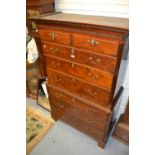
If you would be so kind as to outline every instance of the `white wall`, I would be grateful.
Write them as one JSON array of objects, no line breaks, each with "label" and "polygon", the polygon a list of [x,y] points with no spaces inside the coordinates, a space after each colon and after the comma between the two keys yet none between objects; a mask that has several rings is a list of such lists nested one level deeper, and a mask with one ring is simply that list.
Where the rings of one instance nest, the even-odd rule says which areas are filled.
[{"label": "white wall", "polygon": [[129,7],[128,0],[55,0],[55,3],[56,11],[60,11],[68,13],[86,14],[91,15],[112,16],[115,17],[123,17],[128,18],[129,14],[129,10],[128,12]]}]

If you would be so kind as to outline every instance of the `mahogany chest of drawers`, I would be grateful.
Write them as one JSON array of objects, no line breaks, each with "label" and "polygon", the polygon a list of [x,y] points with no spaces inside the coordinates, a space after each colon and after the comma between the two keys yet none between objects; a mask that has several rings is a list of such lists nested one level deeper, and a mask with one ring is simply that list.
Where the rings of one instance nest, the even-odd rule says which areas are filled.
[{"label": "mahogany chest of drawers", "polygon": [[48,77],[48,90],[50,98],[51,110],[52,117],[56,120],[60,119],[96,140],[100,146],[104,147],[107,139],[114,107],[116,103],[116,99],[114,96],[114,92],[118,98],[118,94],[115,91],[122,54],[125,38],[128,34],[128,19],[114,18],[80,15],[61,13],[56,13],[54,14],[50,14],[38,17],[31,18],[31,20],[35,22],[37,26],[38,32],[42,47],[42,52],[46,65],[45,71],[46,70]]}]

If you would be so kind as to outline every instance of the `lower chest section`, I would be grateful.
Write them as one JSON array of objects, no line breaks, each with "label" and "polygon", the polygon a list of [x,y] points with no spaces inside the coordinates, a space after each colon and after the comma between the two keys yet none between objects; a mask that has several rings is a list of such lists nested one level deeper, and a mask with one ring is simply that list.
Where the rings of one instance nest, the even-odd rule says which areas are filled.
[{"label": "lower chest section", "polygon": [[58,89],[53,87],[48,87],[48,89],[50,96],[50,100],[52,112],[52,117],[56,120],[61,120],[66,122],[72,126],[83,132],[89,136],[97,140],[99,139],[103,141],[106,139],[107,131],[108,133],[108,128],[111,117],[111,113],[108,112],[100,109],[96,107],[94,107],[83,101],[81,101],[75,97],[65,93]]}]

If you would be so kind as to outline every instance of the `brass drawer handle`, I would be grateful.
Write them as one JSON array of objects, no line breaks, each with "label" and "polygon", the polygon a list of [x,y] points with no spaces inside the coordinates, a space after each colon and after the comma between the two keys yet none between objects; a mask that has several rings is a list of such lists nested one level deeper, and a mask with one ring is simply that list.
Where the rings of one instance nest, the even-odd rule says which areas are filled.
[{"label": "brass drawer handle", "polygon": [[46,44],[43,44],[43,48],[46,48],[47,47]]},{"label": "brass drawer handle", "polygon": [[61,82],[63,80],[61,78],[55,77],[54,76],[54,80],[57,82]]},{"label": "brass drawer handle", "polygon": [[49,35],[53,41],[54,39],[55,41],[57,34],[53,32],[50,32]]},{"label": "brass drawer handle", "polygon": [[93,60],[93,57],[89,57],[89,60]]},{"label": "brass drawer handle", "polygon": [[93,96],[94,98],[97,94],[98,96],[98,92],[94,91],[96,92],[92,92],[92,90],[88,89],[89,95]]},{"label": "brass drawer handle", "polygon": [[87,74],[90,76],[92,76],[92,73],[90,72]]},{"label": "brass drawer handle", "polygon": [[61,65],[60,63],[56,63],[53,61],[52,60],[52,65],[58,66],[57,67]]},{"label": "brass drawer handle", "polygon": [[101,61],[102,60],[98,58],[96,61],[96,62],[100,63]]},{"label": "brass drawer handle", "polygon": [[97,39],[88,39],[87,41],[90,45],[94,46],[98,44],[99,44],[101,43],[95,40]]},{"label": "brass drawer handle", "polygon": [[52,53],[58,52],[59,50],[60,49],[49,47],[51,48],[49,48]]},{"label": "brass drawer handle", "polygon": [[98,93],[99,92],[94,92],[95,97]]},{"label": "brass drawer handle", "polygon": [[90,63],[95,64],[102,62],[101,61],[99,58],[95,60],[93,57],[89,57]]},{"label": "brass drawer handle", "polygon": [[100,78],[99,74],[97,74],[94,76],[92,72],[90,72],[88,73],[89,77],[93,80],[96,80]]},{"label": "brass drawer handle", "polygon": [[73,48],[71,49],[71,53],[70,57],[74,59],[75,59],[75,49]]}]

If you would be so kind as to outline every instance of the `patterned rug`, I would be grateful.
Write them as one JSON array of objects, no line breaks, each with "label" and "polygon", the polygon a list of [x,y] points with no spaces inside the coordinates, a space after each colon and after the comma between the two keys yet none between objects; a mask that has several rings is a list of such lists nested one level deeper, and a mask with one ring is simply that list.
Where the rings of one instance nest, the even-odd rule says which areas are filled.
[{"label": "patterned rug", "polygon": [[54,124],[54,120],[52,120],[50,116],[47,116],[40,111],[36,109],[29,107],[27,107],[26,112],[26,147],[27,155],[29,154],[32,149],[33,149],[36,144],[40,142],[40,140],[44,137],[47,132]]}]

